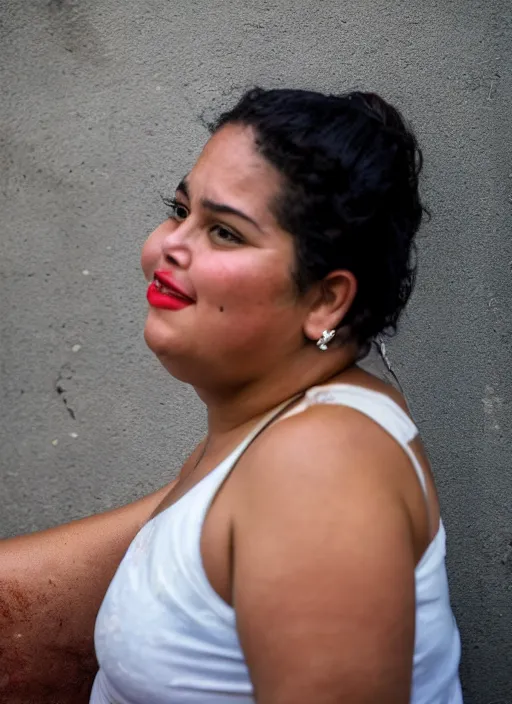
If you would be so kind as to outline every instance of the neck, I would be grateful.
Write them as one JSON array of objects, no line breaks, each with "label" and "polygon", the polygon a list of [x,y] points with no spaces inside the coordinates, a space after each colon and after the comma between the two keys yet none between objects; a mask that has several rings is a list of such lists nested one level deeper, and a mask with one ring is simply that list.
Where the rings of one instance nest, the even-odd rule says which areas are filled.
[{"label": "neck", "polygon": [[214,388],[195,387],[196,393],[207,406],[209,438],[224,435],[237,428],[254,421],[276,406],[316,385],[335,380],[355,364],[358,349],[346,346],[320,354],[315,348],[310,350],[298,360],[285,360],[281,366],[265,376],[239,386],[226,393],[225,388],[221,391]]}]

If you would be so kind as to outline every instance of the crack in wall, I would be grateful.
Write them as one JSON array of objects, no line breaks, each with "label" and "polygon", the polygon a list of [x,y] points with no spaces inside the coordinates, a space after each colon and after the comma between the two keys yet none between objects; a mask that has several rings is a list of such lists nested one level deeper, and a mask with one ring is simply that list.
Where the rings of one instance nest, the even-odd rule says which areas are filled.
[{"label": "crack in wall", "polygon": [[[67,365],[64,365],[61,369],[55,382],[55,389],[57,393],[60,397],[68,413],[73,420],[76,420],[76,415],[73,409],[69,404],[66,395],[67,391],[63,384],[64,381],[72,379],[73,370]],[[66,369],[68,372],[68,376],[63,376]]]}]

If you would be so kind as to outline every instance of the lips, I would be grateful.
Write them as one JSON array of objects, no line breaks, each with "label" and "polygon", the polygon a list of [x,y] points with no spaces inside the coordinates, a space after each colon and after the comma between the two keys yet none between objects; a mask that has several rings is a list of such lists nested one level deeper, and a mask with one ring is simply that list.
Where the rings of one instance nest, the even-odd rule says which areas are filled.
[{"label": "lips", "polygon": [[147,291],[147,300],[151,306],[171,310],[180,310],[193,304],[195,300],[173,281],[169,272],[161,271],[157,271],[154,275],[154,279],[150,284]]},{"label": "lips", "polygon": [[154,281],[158,290],[167,295],[172,295],[184,299],[190,303],[194,302],[194,298],[187,293],[183,288],[176,284],[171,274],[167,271],[160,270],[154,272]]}]

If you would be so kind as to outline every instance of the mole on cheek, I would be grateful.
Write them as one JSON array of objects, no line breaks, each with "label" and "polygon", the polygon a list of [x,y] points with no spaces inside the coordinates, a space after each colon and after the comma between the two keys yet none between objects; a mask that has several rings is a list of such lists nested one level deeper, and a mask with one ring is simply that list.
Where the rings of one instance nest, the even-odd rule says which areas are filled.
[{"label": "mole on cheek", "polygon": [[224,306],[220,306],[219,309],[220,312],[224,312]]}]

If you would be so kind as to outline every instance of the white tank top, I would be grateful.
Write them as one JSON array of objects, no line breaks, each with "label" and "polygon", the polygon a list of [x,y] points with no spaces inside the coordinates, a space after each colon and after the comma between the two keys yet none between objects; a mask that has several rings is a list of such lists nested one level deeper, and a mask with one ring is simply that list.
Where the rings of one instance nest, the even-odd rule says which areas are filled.
[{"label": "white tank top", "polygon": [[[253,689],[237,633],[235,611],[212,589],[203,567],[200,546],[202,526],[216,493],[242,454],[256,436],[287,406],[287,402],[270,412],[230,455],[180,499],[148,522],[133,540],[108,589],[96,621],[95,646],[100,668],[93,686],[90,704],[254,704]],[[441,521],[439,530],[415,570],[416,600],[416,623],[411,704],[462,704],[462,697],[458,674],[460,639],[450,606],[445,563],[445,531]],[[388,432],[405,450],[424,490],[426,486],[422,468],[408,445],[417,433],[416,427],[404,411],[386,395],[358,387],[342,384],[311,388],[293,413],[317,403],[346,405],[366,414]]]}]

